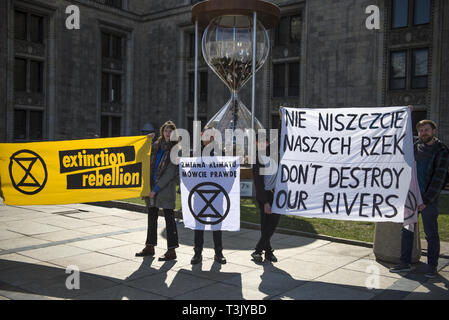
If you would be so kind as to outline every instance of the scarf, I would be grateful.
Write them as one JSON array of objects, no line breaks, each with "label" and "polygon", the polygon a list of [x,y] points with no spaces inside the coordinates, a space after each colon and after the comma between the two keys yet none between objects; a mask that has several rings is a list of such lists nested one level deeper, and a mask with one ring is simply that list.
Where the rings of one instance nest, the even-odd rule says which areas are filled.
[{"label": "scarf", "polygon": [[[166,142],[165,139],[161,139],[161,140],[154,143],[152,147],[151,154],[150,163],[150,169],[151,175],[154,171],[154,167],[156,160],[156,156],[159,150],[163,150],[164,152],[163,156],[161,160],[157,169],[156,180],[157,181],[161,176],[164,171],[167,167],[170,161],[170,151],[173,146],[177,144],[177,142],[176,141],[172,141]],[[153,179],[150,180],[153,181]]]}]

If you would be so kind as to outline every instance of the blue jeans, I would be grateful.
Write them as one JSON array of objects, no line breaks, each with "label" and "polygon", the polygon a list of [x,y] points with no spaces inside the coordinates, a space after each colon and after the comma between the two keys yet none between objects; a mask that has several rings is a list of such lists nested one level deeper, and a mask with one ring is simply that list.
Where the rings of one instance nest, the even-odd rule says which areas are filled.
[{"label": "blue jeans", "polygon": [[[427,242],[428,243],[427,254],[428,265],[435,267],[438,265],[438,260],[440,252],[440,241],[438,231],[438,200],[434,202],[426,206],[426,207],[421,214],[425,233]],[[413,247],[414,233],[406,229],[402,228],[401,245],[401,253],[400,262],[403,264],[410,264]]]}]

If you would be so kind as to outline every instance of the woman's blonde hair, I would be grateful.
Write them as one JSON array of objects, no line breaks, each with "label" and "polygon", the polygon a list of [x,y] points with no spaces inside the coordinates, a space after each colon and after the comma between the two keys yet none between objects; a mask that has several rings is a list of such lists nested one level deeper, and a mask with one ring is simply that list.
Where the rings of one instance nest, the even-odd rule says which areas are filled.
[{"label": "woman's blonde hair", "polygon": [[160,128],[160,135],[157,141],[159,143],[163,138],[163,132],[165,129],[167,127],[173,130],[173,131],[176,130],[176,126],[174,122],[170,120],[167,120]]}]

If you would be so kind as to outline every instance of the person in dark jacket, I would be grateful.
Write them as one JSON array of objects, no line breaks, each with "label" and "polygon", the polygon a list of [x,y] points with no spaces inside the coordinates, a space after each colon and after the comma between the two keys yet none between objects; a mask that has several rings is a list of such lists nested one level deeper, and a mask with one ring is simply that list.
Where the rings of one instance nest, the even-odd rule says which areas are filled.
[{"label": "person in dark jacket", "polygon": [[176,259],[176,255],[175,248],[179,247],[177,228],[174,213],[176,197],[176,186],[179,180],[179,173],[178,166],[171,161],[170,156],[170,151],[177,143],[177,141],[170,141],[171,132],[177,129],[175,125],[172,121],[166,121],[160,129],[160,136],[152,145],[150,163],[151,180],[150,178],[151,191],[148,197],[145,197],[146,204],[148,209],[148,224],[146,244],[145,248],[140,252],[136,253],[136,256],[153,256],[155,252],[154,248],[157,244],[157,223],[159,208],[163,208],[166,223],[167,241],[167,251],[158,261],[167,261]]},{"label": "person in dark jacket", "polygon": [[[191,264],[199,264],[202,260],[202,253],[204,242],[204,230],[194,230],[194,256],[191,260]],[[222,230],[216,230],[212,232],[215,253],[214,260],[221,264],[225,264],[226,260],[222,253],[223,249],[222,240]],[[202,135],[202,143],[203,141],[202,149],[202,153],[203,153],[205,146],[206,146],[214,141],[214,128],[204,128]],[[217,154],[213,152],[212,148],[210,154],[202,154],[204,156],[214,156]]]},{"label": "person in dark jacket", "polygon": [[[440,250],[440,241],[438,231],[438,202],[439,196],[446,183],[446,179],[449,165],[449,149],[436,137],[437,125],[432,120],[421,120],[416,126],[418,133],[418,140],[414,146],[414,154],[417,167],[417,173],[418,183],[422,198],[423,204],[418,207],[419,212],[421,212],[424,229],[428,245],[427,254],[427,268],[425,276],[429,278],[435,278],[437,274],[438,261]],[[400,264],[389,270],[394,273],[405,272],[412,270],[410,265],[413,246],[414,232],[408,230],[403,227],[401,241],[401,251]]]},{"label": "person in dark jacket", "polygon": [[[270,240],[279,222],[280,214],[272,213],[271,208],[273,200],[277,169],[276,162],[268,156],[264,156],[263,154],[269,155],[268,140],[265,139],[260,142],[258,137],[256,140],[257,151],[256,162],[252,169],[254,182],[256,191],[256,199],[258,203],[261,227],[261,236],[256,245],[255,250],[251,255],[255,262],[263,262],[262,254],[265,250],[265,260],[273,262],[277,262],[277,259],[273,253],[273,249],[271,246]],[[260,172],[263,170],[269,172]]]}]

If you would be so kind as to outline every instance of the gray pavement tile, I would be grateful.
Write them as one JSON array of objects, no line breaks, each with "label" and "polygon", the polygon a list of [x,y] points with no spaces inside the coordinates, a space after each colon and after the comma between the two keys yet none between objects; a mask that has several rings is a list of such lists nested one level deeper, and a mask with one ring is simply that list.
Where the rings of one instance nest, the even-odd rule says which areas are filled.
[{"label": "gray pavement tile", "polygon": [[[34,238],[34,237],[25,236],[21,235],[21,237],[17,237],[10,239],[1,240],[0,243],[0,248],[3,250],[12,250],[27,247],[40,245],[50,243],[49,241]],[[0,253],[0,258],[1,256],[1,251]]]},{"label": "gray pavement tile", "polygon": [[69,243],[71,247],[72,246],[92,251],[97,251],[105,249],[117,247],[125,245],[130,243],[121,240],[108,238],[106,237],[103,237],[95,239],[83,240]]},{"label": "gray pavement tile", "polygon": [[89,269],[88,273],[94,275],[105,277],[109,280],[121,283],[130,281],[147,276],[160,272],[160,270],[158,269],[151,268],[146,261],[142,260],[140,263],[135,261],[126,260],[104,266],[99,267],[97,268]]},{"label": "gray pavement tile", "polygon": [[62,228],[48,225],[46,224],[38,223],[26,220],[21,220],[18,221],[5,222],[6,229],[11,231],[20,233],[26,235],[33,235],[51,232],[58,231],[62,230]]},{"label": "gray pavement tile", "polygon": [[303,261],[295,260],[297,259],[288,258],[273,264],[267,263],[263,263],[268,265],[263,267],[270,271],[270,267],[274,272],[285,272],[290,275],[302,279],[314,279],[324,275],[338,268],[337,267],[313,262]]},{"label": "gray pavement tile", "polygon": [[389,288],[398,280],[390,277],[385,277],[377,274],[377,270],[368,270],[368,272],[362,272],[350,270],[343,269],[339,269],[313,280],[327,283],[331,283],[341,285],[348,285],[358,290],[372,292],[376,294],[381,292],[381,291]]},{"label": "gray pavement tile", "polygon": [[54,213],[63,212],[69,210],[63,205],[32,205],[28,206],[17,206],[20,208],[28,209],[30,210],[48,213]]},{"label": "gray pavement tile", "polygon": [[[34,294],[22,292],[10,291],[4,290],[0,290],[0,295],[4,295],[6,301],[7,300],[60,300],[53,297],[51,297],[43,295]],[[0,300],[4,300],[1,297]]]},{"label": "gray pavement tile", "polygon": [[[86,273],[81,272],[79,275],[79,289],[68,289],[66,285],[67,280],[70,285],[71,277],[70,279],[71,274],[67,274],[49,279],[42,279],[38,281],[24,283],[20,285],[21,288],[38,295],[48,296],[48,297],[64,299],[74,299],[75,297],[99,291],[106,288],[112,287],[117,285],[116,282]],[[63,274],[66,270],[62,270]]]},{"label": "gray pavement tile", "polygon": [[241,250],[235,251],[226,255],[225,258],[226,256],[227,261],[235,264],[249,267],[257,269],[263,268],[263,264],[255,263],[252,259],[251,254],[254,250],[255,249],[251,250]]},{"label": "gray pavement tile", "polygon": [[4,270],[10,268],[16,268],[20,266],[24,266],[26,264],[40,264],[41,262],[32,258],[15,253],[11,253],[11,254],[0,255],[0,270]]},{"label": "gray pavement tile", "polygon": [[9,215],[4,215],[4,214],[0,212],[0,223],[15,221],[17,221],[24,220],[26,217],[27,216],[23,214]]},{"label": "gray pavement tile", "polygon": [[143,245],[145,242],[147,234],[146,227],[145,230],[132,232],[119,234],[108,236],[108,238],[111,238],[120,240],[125,241],[131,243],[135,243]]},{"label": "gray pavement tile", "polygon": [[21,251],[21,254],[41,261],[48,261],[71,256],[79,255],[88,252],[88,250],[71,246],[64,244],[59,245],[41,248],[29,250]]},{"label": "gray pavement tile", "polygon": [[20,285],[24,283],[35,281],[39,282],[48,279],[54,278],[64,273],[65,269],[57,268],[59,267],[52,264],[40,262],[39,264],[28,263],[20,262],[16,262],[15,266],[5,269],[0,272],[0,281],[7,283],[11,285],[16,286]]},{"label": "gray pavement tile", "polygon": [[437,279],[430,282],[420,286],[412,292],[405,297],[404,300],[449,300],[449,288],[446,283],[439,283]]},{"label": "gray pavement tile", "polygon": [[77,228],[77,231],[94,235],[110,233],[123,231],[129,228],[124,227],[112,226],[106,225],[98,225],[89,227],[81,228]]},{"label": "gray pavement tile", "polygon": [[75,299],[78,300],[167,300],[167,298],[159,295],[123,285],[118,285],[116,286],[97,291],[90,294],[77,296]]},{"label": "gray pavement tile", "polygon": [[382,276],[390,277],[397,279],[401,278],[401,275],[397,273],[392,273],[388,271],[392,265],[384,263],[381,263],[373,259],[362,258],[343,266],[344,270],[345,269],[362,272],[367,272],[375,270]]},{"label": "gray pavement tile", "polygon": [[96,252],[88,252],[88,253],[55,259],[49,261],[50,263],[66,268],[69,266],[75,266],[79,268],[79,270],[84,271],[95,268],[123,261],[123,259],[116,257]]},{"label": "gray pavement tile", "polygon": [[129,244],[111,248],[106,249],[98,250],[99,253],[103,253],[109,255],[118,257],[129,260],[140,261],[142,260],[142,257],[137,257],[136,258],[135,253],[139,252],[145,247],[143,246],[145,245],[132,243],[133,244]]},{"label": "gray pavement tile", "polygon": [[329,253],[322,251],[314,250],[311,250],[292,256],[293,259],[317,263],[328,265],[336,267],[342,267],[355,261],[359,258],[356,257],[343,255]]},{"label": "gray pavement tile", "polygon": [[[143,225],[138,221],[131,220],[112,215],[111,216],[99,217],[87,219],[87,221],[94,222],[98,224],[101,224],[115,226],[126,228],[129,228],[128,224],[131,223],[135,226],[132,227],[143,227],[147,225],[145,224]],[[137,226],[136,224],[137,221]]]},{"label": "gray pavement tile", "polygon": [[53,217],[48,217],[36,219],[33,219],[33,222],[50,225],[67,229],[75,229],[89,227],[97,225],[99,225],[99,223],[94,222],[87,220],[82,220],[68,217],[64,216],[51,216]]},{"label": "gray pavement tile", "polygon": [[229,279],[223,281],[224,283],[257,291],[259,291],[267,295],[274,296],[305,284],[306,280],[300,280],[283,271],[279,270],[275,272],[262,269],[256,269],[238,275]]},{"label": "gray pavement tile", "polygon": [[[262,292],[245,288],[243,288],[223,283],[214,283],[195,290],[190,291],[186,293],[176,296],[175,299],[184,300],[249,300],[260,300],[269,298],[269,296]],[[220,314],[219,310],[216,311]],[[223,312],[227,312],[224,309]]]},{"label": "gray pavement tile", "polygon": [[280,249],[283,248],[306,248],[315,249],[330,243],[330,241],[312,238],[303,237],[299,236],[295,236],[287,235],[289,236],[275,240],[271,241],[272,247]]},{"label": "gray pavement tile", "polygon": [[62,230],[60,231],[52,232],[41,234],[35,235],[32,237],[36,238],[54,242],[69,240],[74,239],[90,236],[90,234],[74,230]]},{"label": "gray pavement tile", "polygon": [[181,295],[190,291],[213,284],[216,282],[206,279],[191,275],[184,272],[178,272],[170,270],[164,272],[160,272],[152,275],[128,282],[127,285],[132,287],[161,295],[165,297],[170,297],[170,298]]},{"label": "gray pavement tile", "polygon": [[223,264],[218,263],[212,259],[204,259],[201,263],[194,265],[189,264],[182,267],[179,271],[187,273],[196,276],[216,281],[223,281],[227,279],[233,278],[240,275],[253,270],[252,268],[234,264],[228,262],[222,265]]},{"label": "gray pavement tile", "polygon": [[273,299],[292,300],[370,300],[375,294],[371,292],[365,292],[358,290],[346,285],[339,285],[317,281],[312,281],[273,297]]},{"label": "gray pavement tile", "polygon": [[334,243],[329,243],[323,246],[320,246],[317,250],[336,254],[343,255],[352,256],[360,258],[365,257],[369,255],[373,252],[373,248],[369,248],[351,245],[333,242]]}]

